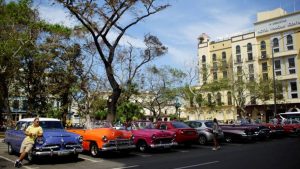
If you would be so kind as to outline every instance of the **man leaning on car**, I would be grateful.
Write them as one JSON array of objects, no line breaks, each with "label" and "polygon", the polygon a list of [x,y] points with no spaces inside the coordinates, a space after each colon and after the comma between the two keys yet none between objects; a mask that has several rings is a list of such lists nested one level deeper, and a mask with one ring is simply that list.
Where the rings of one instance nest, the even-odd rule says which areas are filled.
[{"label": "man leaning on car", "polygon": [[43,135],[43,131],[39,124],[39,119],[40,118],[36,117],[33,122],[33,124],[28,127],[25,131],[25,134],[26,136],[23,141],[20,149],[20,153],[21,153],[19,158],[15,161],[14,166],[19,168],[20,167],[22,166],[22,161],[25,157],[28,152],[33,148],[34,142],[37,137],[41,137]]}]

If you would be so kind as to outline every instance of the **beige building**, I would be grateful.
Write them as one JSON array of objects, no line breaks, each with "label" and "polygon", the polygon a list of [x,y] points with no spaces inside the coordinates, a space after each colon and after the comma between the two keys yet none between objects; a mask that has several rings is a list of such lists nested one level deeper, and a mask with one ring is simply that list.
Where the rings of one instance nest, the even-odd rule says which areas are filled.
[{"label": "beige building", "polygon": [[221,100],[222,104],[218,106],[203,106],[201,115],[197,117],[190,116],[193,119],[211,119],[215,117],[224,122],[236,119],[240,117],[248,117],[254,119],[258,119],[267,120],[273,116],[275,112],[280,113],[288,111],[299,111],[300,105],[300,74],[299,70],[300,66],[300,59],[299,55],[300,43],[300,11],[288,14],[283,9],[279,8],[271,11],[257,13],[257,20],[254,24],[254,31],[247,32],[224,39],[216,41],[210,39],[208,35],[202,34],[199,38],[198,50],[199,64],[199,89],[207,83],[227,79],[234,83],[239,80],[248,81],[254,81],[258,82],[260,79],[276,81],[274,88],[276,88],[276,100],[273,96],[266,100],[260,100],[255,98],[255,94],[249,91],[244,91],[242,96],[245,100],[244,113],[238,107],[237,99],[235,99],[238,95],[236,90],[224,89],[219,91],[215,94],[208,92],[202,92],[203,98],[210,99],[214,97],[216,103]]}]

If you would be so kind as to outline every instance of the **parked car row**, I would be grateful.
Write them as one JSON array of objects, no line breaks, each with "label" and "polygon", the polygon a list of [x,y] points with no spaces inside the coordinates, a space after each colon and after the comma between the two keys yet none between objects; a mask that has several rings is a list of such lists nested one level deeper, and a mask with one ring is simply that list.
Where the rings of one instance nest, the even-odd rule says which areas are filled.
[{"label": "parked car row", "polygon": [[[99,156],[101,153],[109,151],[118,151],[122,153],[128,153],[135,149],[142,152],[148,151],[154,149],[170,149],[175,146],[180,145],[189,146],[193,144],[206,144],[213,141],[214,136],[212,130],[213,122],[210,120],[198,120],[182,122],[178,121],[159,121],[154,124],[150,121],[143,120],[130,122],[125,125],[112,126],[108,121],[96,121],[91,124],[89,129],[84,126],[65,130],[58,119],[46,118],[40,118],[40,124],[44,131],[43,136],[36,139],[32,151],[28,153],[28,160],[31,161],[41,156],[69,156],[75,159],[78,157],[78,154],[84,151],[95,157]],[[225,140],[226,142],[259,140],[291,133],[295,134],[300,132],[300,124],[287,124],[281,125],[269,123],[263,123],[261,124],[240,124],[220,125],[218,136],[218,140]],[[22,141],[25,137],[24,130],[33,122],[33,118],[19,120],[15,127],[6,131],[4,140],[8,146],[8,153],[11,154],[19,152]]]}]

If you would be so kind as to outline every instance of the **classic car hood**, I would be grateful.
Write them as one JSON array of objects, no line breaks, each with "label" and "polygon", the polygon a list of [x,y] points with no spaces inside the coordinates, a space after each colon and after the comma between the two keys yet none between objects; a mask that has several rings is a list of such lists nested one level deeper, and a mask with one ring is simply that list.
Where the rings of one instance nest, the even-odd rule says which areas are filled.
[{"label": "classic car hood", "polygon": [[127,139],[131,137],[132,136],[127,133],[123,133],[123,131],[121,130],[117,130],[113,128],[95,128],[97,129],[93,129],[89,132],[98,133],[101,135],[105,135],[108,139],[123,138],[127,138]]},{"label": "classic car hood", "polygon": [[158,129],[142,129],[138,130],[134,130],[133,133],[135,135],[141,134],[146,135],[147,135],[151,136],[155,134],[158,137],[165,137],[172,136],[172,135],[174,132],[160,130]]},{"label": "classic car hood", "polygon": [[57,131],[57,129],[53,130],[47,129],[49,130],[44,130],[43,136],[47,138],[52,137],[78,137],[79,135],[69,132],[66,131],[62,129],[58,129]]}]

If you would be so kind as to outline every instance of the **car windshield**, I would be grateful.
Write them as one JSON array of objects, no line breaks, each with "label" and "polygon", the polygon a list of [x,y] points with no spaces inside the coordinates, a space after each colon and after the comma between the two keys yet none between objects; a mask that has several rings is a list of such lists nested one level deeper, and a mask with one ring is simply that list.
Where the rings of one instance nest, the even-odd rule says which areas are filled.
[{"label": "car windshield", "polygon": [[94,122],[93,122],[91,126],[93,127],[91,128],[112,128],[112,124],[110,122],[106,121],[96,121]]},{"label": "car windshield", "polygon": [[141,129],[154,129],[155,128],[152,122],[136,122],[135,126],[136,124],[138,128]]},{"label": "car windshield", "polygon": [[192,128],[187,125],[187,124],[180,122],[172,122],[172,125],[176,128]]},{"label": "car windshield", "polygon": [[213,122],[211,121],[207,122],[205,122],[205,125],[210,128],[214,127],[213,126]]},{"label": "car windshield", "polygon": [[61,122],[59,121],[41,121],[39,122],[41,127],[44,129],[64,129],[64,128]]}]

